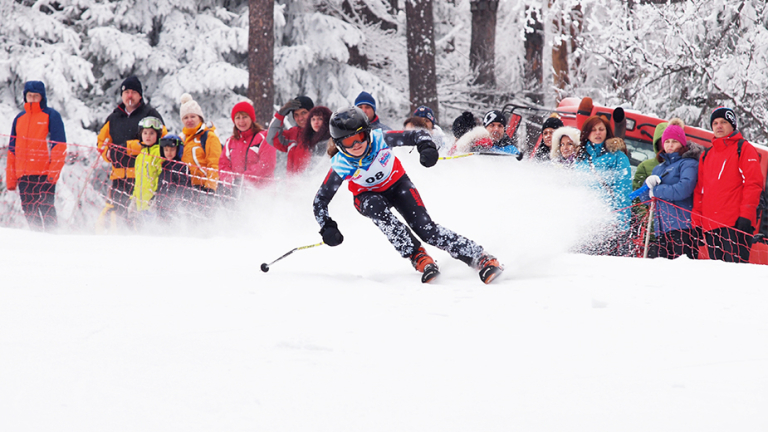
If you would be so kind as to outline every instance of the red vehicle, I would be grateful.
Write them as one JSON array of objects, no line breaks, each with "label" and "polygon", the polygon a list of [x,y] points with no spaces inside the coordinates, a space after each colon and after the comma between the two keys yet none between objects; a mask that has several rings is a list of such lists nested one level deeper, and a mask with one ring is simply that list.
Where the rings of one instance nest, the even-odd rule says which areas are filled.
[{"label": "red vehicle", "polygon": [[[532,147],[532,155],[541,143],[540,131],[543,120],[553,112],[557,112],[565,125],[580,129],[584,121],[592,115],[601,115],[608,119],[613,125],[616,136],[623,138],[630,153],[630,163],[634,168],[642,162],[655,156],[652,141],[656,126],[666,120],[633,111],[607,107],[593,104],[591,99],[565,98],[554,111],[536,107],[511,104],[505,105],[503,112],[511,118],[506,130],[509,136],[520,140],[522,135],[526,136],[524,148]],[[767,240],[768,232],[768,214],[763,213],[750,257],[750,263],[768,264],[768,245]],[[685,125],[686,139],[708,148],[714,136],[711,131]],[[759,145],[755,145],[759,155],[761,167],[764,178],[768,172],[768,148]],[[702,248],[700,256],[707,258],[706,248]]]}]

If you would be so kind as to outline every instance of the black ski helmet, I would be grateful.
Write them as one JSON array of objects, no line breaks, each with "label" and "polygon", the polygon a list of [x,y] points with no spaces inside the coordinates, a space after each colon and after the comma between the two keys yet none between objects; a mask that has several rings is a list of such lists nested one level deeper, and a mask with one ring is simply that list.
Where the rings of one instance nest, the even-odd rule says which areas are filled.
[{"label": "black ski helmet", "polygon": [[329,121],[329,131],[334,143],[339,151],[351,157],[345,150],[340,141],[347,137],[363,132],[369,144],[368,151],[370,151],[371,145],[371,127],[367,116],[359,107],[353,106],[333,113]]}]

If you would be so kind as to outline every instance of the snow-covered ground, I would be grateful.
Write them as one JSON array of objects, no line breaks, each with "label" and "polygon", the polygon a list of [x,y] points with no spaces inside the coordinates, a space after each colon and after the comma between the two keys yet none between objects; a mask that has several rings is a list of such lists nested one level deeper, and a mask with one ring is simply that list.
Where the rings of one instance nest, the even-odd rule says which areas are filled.
[{"label": "snow-covered ground", "polygon": [[427,286],[368,220],[355,213],[348,190],[340,191],[330,208],[346,240],[339,248],[319,247],[296,252],[263,274],[258,267],[297,246],[320,242],[310,204],[325,170],[254,195],[250,209],[203,229],[176,227],[166,235],[55,235],[0,229],[0,422],[6,431],[487,431],[768,431],[768,267],[682,259],[673,261],[583,256],[567,250],[606,215],[598,204],[563,172],[501,158],[472,157],[442,161],[432,169],[419,168],[412,155],[399,151],[434,220],[483,244],[506,265],[506,272],[490,286],[483,285],[474,271],[435,248],[426,246],[442,268],[442,276]]}]

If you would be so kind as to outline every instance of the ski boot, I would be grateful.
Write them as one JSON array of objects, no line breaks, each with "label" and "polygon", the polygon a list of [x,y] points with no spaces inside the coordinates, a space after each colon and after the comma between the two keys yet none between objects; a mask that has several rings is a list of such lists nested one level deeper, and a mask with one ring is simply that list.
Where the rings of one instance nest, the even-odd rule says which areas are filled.
[{"label": "ski boot", "polygon": [[439,269],[437,265],[431,257],[427,253],[423,246],[420,246],[410,257],[410,259],[412,264],[416,270],[422,273],[422,283],[428,283],[434,279],[439,275]]},{"label": "ski boot", "polygon": [[496,258],[491,255],[484,253],[476,262],[473,267],[479,270],[479,278],[486,284],[490,283],[503,271],[503,267]]}]

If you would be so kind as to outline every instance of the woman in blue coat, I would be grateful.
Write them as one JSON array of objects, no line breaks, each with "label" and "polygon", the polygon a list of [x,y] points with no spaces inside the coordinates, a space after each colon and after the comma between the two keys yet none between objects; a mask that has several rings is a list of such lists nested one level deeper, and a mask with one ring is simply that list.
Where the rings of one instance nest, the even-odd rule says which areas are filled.
[{"label": "woman in blue coat", "polygon": [[582,126],[580,138],[582,150],[574,168],[592,173],[592,186],[597,189],[616,214],[616,222],[600,243],[585,248],[585,252],[600,255],[625,256],[629,255],[629,224],[631,216],[631,201],[628,196],[632,189],[631,170],[629,160],[625,153],[623,140],[614,137],[610,124],[603,116],[592,116],[586,120]]},{"label": "woman in blue coat", "polygon": [[679,119],[672,119],[662,135],[662,147],[656,159],[661,163],[653,168],[652,174],[645,181],[650,190],[640,197],[644,201],[650,198],[657,198],[655,216],[655,231],[658,241],[658,256],[671,259],[684,255],[692,259],[698,258],[698,250],[691,225],[691,212],[693,205],[693,194],[698,178],[698,161],[704,147],[687,141],[684,130],[684,123]]}]

